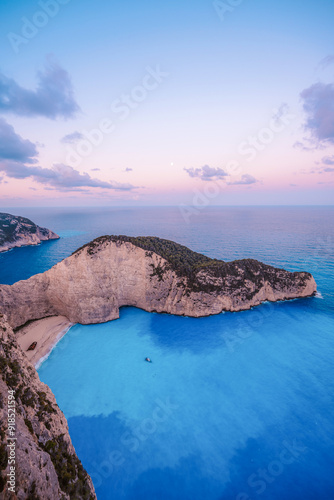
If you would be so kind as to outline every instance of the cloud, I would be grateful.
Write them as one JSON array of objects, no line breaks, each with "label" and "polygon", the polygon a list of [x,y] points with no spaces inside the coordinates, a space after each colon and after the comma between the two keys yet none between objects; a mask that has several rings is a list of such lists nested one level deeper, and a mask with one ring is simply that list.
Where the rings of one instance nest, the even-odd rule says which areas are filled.
[{"label": "cloud", "polygon": [[31,178],[35,181],[41,184],[45,184],[51,187],[61,190],[76,190],[79,188],[100,188],[114,190],[128,191],[135,188],[130,184],[123,184],[112,181],[112,182],[103,181],[92,177],[86,173],[81,173],[70,166],[62,164],[56,164],[51,168],[44,168],[37,166],[32,166],[32,167],[11,162],[2,163],[0,159],[0,169],[9,177],[19,179]]},{"label": "cloud", "polygon": [[199,168],[184,168],[184,169],[188,174],[190,177],[195,178],[200,178],[201,180],[208,181],[217,180],[222,179],[228,175],[223,169],[219,168],[210,167],[209,165],[204,165],[203,167]]},{"label": "cloud", "polygon": [[313,151],[319,149],[323,149],[323,147],[321,147],[318,145],[314,144],[314,141],[310,141],[309,139],[304,137],[303,140],[305,142],[300,141],[296,141],[293,145],[294,148],[303,151]]},{"label": "cloud", "polygon": [[91,171],[99,171],[102,169],[98,168],[92,168]]},{"label": "cloud", "polygon": [[317,83],[302,91],[301,96],[303,103],[303,108],[307,116],[307,117],[304,127],[310,134],[316,145],[323,145],[329,143],[334,143],[334,84],[329,84]]},{"label": "cloud", "polygon": [[334,64],[334,55],[328,55],[320,61],[318,67],[323,70],[327,68],[329,65]]},{"label": "cloud", "polygon": [[2,118],[0,118],[0,172],[5,173],[9,178],[22,179],[31,178],[36,182],[61,190],[77,190],[83,188],[100,188],[114,190],[128,191],[134,189],[132,185],[127,183],[123,184],[112,181],[108,182],[93,178],[88,173],[81,173],[70,166],[62,164],[56,164],[51,168],[46,168],[36,165],[38,152],[35,144],[23,138],[15,132],[14,128]]},{"label": "cloud", "polygon": [[259,181],[252,176],[248,174],[243,174],[240,180],[239,181],[229,182],[227,183],[230,185],[248,185],[253,184],[259,182]]},{"label": "cloud", "polygon": [[74,131],[73,133],[66,135],[62,138],[60,142],[69,144],[73,144],[85,138],[83,134],[77,131]]},{"label": "cloud", "polygon": [[327,156],[323,157],[321,161],[322,161],[323,164],[330,165],[334,165],[334,155],[330,156]]},{"label": "cloud", "polygon": [[[302,170],[298,173],[305,174],[318,174],[329,173],[334,172],[334,155],[332,156],[327,156],[323,157],[321,161],[316,161],[315,164],[320,166],[318,166],[307,170]],[[327,166],[323,167],[325,166],[323,165],[329,165]]]},{"label": "cloud", "polygon": [[311,151],[316,151],[326,149],[326,145],[324,143],[320,143],[319,141],[315,142],[314,138],[303,137],[302,141],[296,141],[293,145],[294,148],[299,150],[308,152]]},{"label": "cloud", "polygon": [[[202,166],[204,167],[198,168],[184,168],[190,177],[195,178],[199,178],[206,181],[210,181],[214,180],[223,179],[229,175],[221,168],[214,168],[207,165]],[[248,185],[260,182],[252,176],[248,174],[243,174],[240,180],[231,182],[227,182],[228,185]]]},{"label": "cloud", "polygon": [[294,148],[297,149],[304,150],[304,151],[309,149],[300,141],[296,141],[293,145]]},{"label": "cloud", "polygon": [[126,172],[130,172],[134,170],[131,168],[127,168],[123,171]]},{"label": "cloud", "polygon": [[38,154],[36,145],[28,140],[26,140],[16,133],[13,127],[0,117],[0,161],[2,160],[11,161],[24,164],[32,164],[37,163],[36,157]]},{"label": "cloud", "polygon": [[51,119],[55,119],[59,117],[70,118],[76,115],[80,109],[75,100],[71,81],[68,73],[53,59],[49,58],[43,70],[37,73],[38,84],[36,90],[30,90],[22,87],[13,79],[9,78],[0,72],[0,112],[5,113],[12,113],[19,116],[26,116],[30,117],[39,116],[43,116]]}]

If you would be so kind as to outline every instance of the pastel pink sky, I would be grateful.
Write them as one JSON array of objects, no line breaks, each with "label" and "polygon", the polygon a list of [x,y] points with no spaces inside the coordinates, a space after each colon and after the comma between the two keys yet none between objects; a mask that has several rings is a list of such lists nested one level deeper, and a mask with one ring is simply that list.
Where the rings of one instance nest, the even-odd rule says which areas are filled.
[{"label": "pastel pink sky", "polygon": [[[154,8],[146,2],[140,7],[132,0],[132,7],[105,5],[98,12],[85,0],[79,6],[71,2],[27,43],[13,42],[8,33],[23,33],[22,16],[32,20],[37,8],[31,2],[20,0],[14,5],[1,5],[0,12],[3,20],[0,76],[0,200],[3,207],[33,205],[192,205],[201,192],[208,204],[332,204],[334,176],[334,78],[333,33],[331,19],[334,9],[332,2],[325,0],[322,10],[307,0],[303,6],[303,16],[290,2],[270,3],[260,0],[255,7],[244,2],[223,19],[208,1],[174,3]],[[85,28],[89,21],[90,37]]]}]

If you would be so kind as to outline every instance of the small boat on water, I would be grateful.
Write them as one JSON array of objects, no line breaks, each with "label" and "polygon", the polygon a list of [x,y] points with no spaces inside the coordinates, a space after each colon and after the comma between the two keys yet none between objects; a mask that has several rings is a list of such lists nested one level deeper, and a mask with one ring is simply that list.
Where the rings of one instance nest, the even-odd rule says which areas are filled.
[{"label": "small boat on water", "polygon": [[148,357],[146,357],[145,360],[147,362],[152,363],[151,359]]},{"label": "small boat on water", "polygon": [[36,346],[37,346],[37,342],[35,341],[28,347],[27,351],[31,351],[35,350]]}]

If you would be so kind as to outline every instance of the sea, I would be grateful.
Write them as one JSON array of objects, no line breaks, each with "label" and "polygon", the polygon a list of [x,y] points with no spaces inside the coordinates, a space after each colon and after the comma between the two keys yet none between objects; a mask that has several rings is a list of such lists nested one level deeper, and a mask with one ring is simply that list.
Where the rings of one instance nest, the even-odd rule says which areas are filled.
[{"label": "sea", "polygon": [[[61,239],[0,254],[0,283],[10,284],[47,270],[85,243],[103,234],[154,236],[173,240],[205,255],[227,261],[249,257],[292,271],[310,271],[318,284],[318,296],[285,302],[265,303],[249,311],[222,314],[205,318],[180,317],[147,312],[131,307],[121,308],[120,319],[105,324],[84,326],[75,324],[64,336],[38,370],[41,380],[49,385],[68,421],[70,434],[78,456],[93,480],[98,500],[334,500],[334,207],[203,207],[187,215],[180,207],[114,208],[10,208],[0,210],[26,217],[57,232]],[[144,362],[147,355],[153,363]]]}]

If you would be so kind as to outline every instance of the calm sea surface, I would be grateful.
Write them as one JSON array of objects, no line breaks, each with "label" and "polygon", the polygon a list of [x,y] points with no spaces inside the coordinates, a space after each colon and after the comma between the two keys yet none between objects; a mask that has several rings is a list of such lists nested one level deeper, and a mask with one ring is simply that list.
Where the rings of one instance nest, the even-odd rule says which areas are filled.
[{"label": "calm sea surface", "polygon": [[[209,256],[226,260],[249,257],[293,271],[306,270],[312,272],[318,284],[320,297],[273,304],[267,303],[251,311],[225,314],[199,319],[152,314],[133,308],[122,308],[120,319],[103,325],[75,326],[66,334],[39,370],[40,378],[51,387],[68,420],[71,436],[79,457],[92,477],[99,500],[203,500],[334,500],[334,207],[257,207],[219,208],[213,207],[202,210],[187,223],[178,208],[0,209],[26,216],[58,233],[62,239],[37,246],[18,249],[0,255],[0,282],[9,284],[46,270],[85,243],[103,234],[152,235],[174,240]],[[143,361],[147,355],[154,361],[151,365]]]}]

